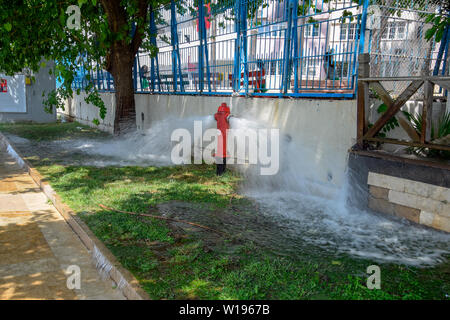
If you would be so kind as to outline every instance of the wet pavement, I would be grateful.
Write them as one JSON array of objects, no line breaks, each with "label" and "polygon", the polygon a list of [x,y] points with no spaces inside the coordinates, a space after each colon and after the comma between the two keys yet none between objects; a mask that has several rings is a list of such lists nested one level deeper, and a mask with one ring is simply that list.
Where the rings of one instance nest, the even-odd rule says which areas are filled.
[{"label": "wet pavement", "polygon": [[[111,280],[106,280],[99,274],[92,261],[91,255],[78,237],[47,199],[28,174],[19,168],[14,161],[4,151],[0,151],[0,300],[17,299],[125,299],[123,295],[115,288]],[[80,287],[72,289],[67,284],[77,284],[74,270],[80,269]]]}]

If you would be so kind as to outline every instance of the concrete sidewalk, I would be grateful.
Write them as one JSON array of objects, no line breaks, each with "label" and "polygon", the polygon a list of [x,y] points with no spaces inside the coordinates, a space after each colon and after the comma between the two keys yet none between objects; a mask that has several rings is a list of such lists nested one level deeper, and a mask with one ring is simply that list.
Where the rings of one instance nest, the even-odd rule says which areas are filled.
[{"label": "concrete sidewalk", "polygon": [[[0,300],[11,299],[125,299],[118,289],[114,289],[111,280],[102,280],[91,260],[91,256],[81,241],[36,185],[29,175],[17,166],[13,159],[8,156],[4,151],[0,151]],[[81,289],[67,289],[67,277],[72,274],[67,272],[68,266],[79,266],[81,273]]]}]

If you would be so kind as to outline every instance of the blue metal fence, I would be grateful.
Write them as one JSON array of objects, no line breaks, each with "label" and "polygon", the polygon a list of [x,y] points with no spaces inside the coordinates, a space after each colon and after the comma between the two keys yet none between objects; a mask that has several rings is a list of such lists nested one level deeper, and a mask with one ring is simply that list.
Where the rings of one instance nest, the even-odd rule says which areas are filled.
[{"label": "blue metal fence", "polygon": [[[373,38],[371,32],[367,38],[364,33],[368,12],[369,0],[196,0],[178,1],[172,0],[169,4],[152,13],[149,27],[153,36],[149,39],[159,49],[156,57],[142,50],[137,54],[135,66],[135,88],[137,93],[225,95],[236,94],[250,96],[331,97],[354,98],[357,74],[357,54],[370,49]],[[90,77],[100,91],[114,91],[114,84],[111,76],[102,70],[98,70]],[[83,88],[86,82],[82,69],[74,87]]]},{"label": "blue metal fence", "polygon": [[[230,94],[234,93],[251,96],[286,96],[353,97],[354,91],[362,8],[360,1],[350,0],[287,0],[283,1],[267,0],[233,0],[223,1],[192,0],[175,2],[159,10],[160,19],[155,24],[156,41],[159,51],[157,57],[152,57],[149,53],[141,52],[137,58],[140,78],[136,92],[144,92],[178,94]],[[150,71],[149,65],[158,65],[159,73]]]}]

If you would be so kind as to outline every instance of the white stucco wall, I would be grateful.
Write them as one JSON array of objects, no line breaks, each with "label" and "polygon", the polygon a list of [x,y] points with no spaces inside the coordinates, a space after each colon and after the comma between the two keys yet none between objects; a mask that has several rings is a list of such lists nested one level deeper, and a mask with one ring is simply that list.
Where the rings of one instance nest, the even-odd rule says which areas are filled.
[{"label": "white stucco wall", "polygon": [[[53,67],[53,62],[47,62],[45,67],[42,68],[38,73],[34,74],[35,80],[29,85],[25,85],[25,83],[19,84],[25,87],[25,97],[18,98],[16,93],[14,95],[14,99],[20,100],[20,107],[14,108],[8,108],[7,102],[2,109],[0,105],[0,122],[24,122],[47,123],[56,121],[56,112],[48,113],[45,110],[43,103],[44,98],[41,94],[50,92],[56,88],[55,76],[49,74],[49,70]],[[24,76],[20,77],[22,82],[24,77]],[[14,90],[14,86],[10,88]]]},{"label": "white stucco wall", "polygon": [[[80,92],[80,95],[74,95],[74,97],[65,101],[65,106],[64,110],[59,109],[58,114],[62,115],[86,125],[94,127],[106,132],[113,133],[113,129],[115,109],[115,95],[111,93],[101,93],[100,95],[107,109],[107,113],[105,119],[101,119],[98,108],[85,102],[86,94]],[[98,126],[93,123],[93,119],[98,119],[100,123]]]},{"label": "white stucco wall", "polygon": [[[169,118],[178,118],[182,119],[200,117],[214,114],[221,103],[226,102],[231,108],[234,116],[265,123],[268,127],[279,128],[281,135],[289,135],[292,139],[292,143],[299,151],[299,161],[307,162],[316,169],[312,178],[324,181],[329,181],[331,177],[333,183],[340,185],[343,181],[347,165],[348,149],[355,143],[356,133],[356,100],[285,99],[200,96],[176,95],[162,95],[136,94],[136,101],[137,125],[140,130],[148,129],[155,122]],[[98,109],[85,103],[82,95],[75,97],[69,101],[65,112],[81,122],[93,126],[92,119],[98,116]],[[101,121],[100,129],[111,132],[113,121],[113,112],[108,111],[114,109],[114,95],[105,93],[102,97],[108,108],[107,117]],[[303,164],[298,168],[306,168]]]}]

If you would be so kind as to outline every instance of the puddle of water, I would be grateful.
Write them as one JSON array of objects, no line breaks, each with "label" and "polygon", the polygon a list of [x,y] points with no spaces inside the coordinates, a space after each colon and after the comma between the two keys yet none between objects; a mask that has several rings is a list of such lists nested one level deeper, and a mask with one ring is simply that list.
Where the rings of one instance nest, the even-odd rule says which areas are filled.
[{"label": "puddle of water", "polygon": [[[314,151],[287,138],[281,132],[280,155],[280,172],[274,176],[260,176],[258,166],[234,166],[246,177],[241,192],[256,201],[259,213],[268,217],[283,231],[283,236],[279,239],[281,251],[294,252],[301,245],[307,244],[325,249],[330,252],[345,253],[382,262],[390,262],[421,266],[443,262],[450,253],[450,235],[418,226],[404,220],[354,208],[348,204],[348,187],[346,183],[341,187],[320,178],[318,163],[309,160],[316,156]],[[170,139],[173,131],[179,128],[185,128],[192,133],[195,119],[203,122],[203,130],[216,126],[213,116],[199,118],[169,119],[155,123],[149,130],[128,135],[124,137],[105,140],[77,140],[40,143],[36,150],[60,157],[66,155],[66,163],[98,166],[155,165],[160,166],[171,165],[170,155],[174,144]],[[265,128],[265,124],[257,123],[244,119],[232,118],[231,128]],[[273,233],[267,232],[264,237],[273,237]],[[26,141],[17,140],[18,143],[24,145]],[[279,240],[271,238],[271,242],[275,243]],[[265,235],[257,235],[261,238]]]},{"label": "puddle of water", "polygon": [[444,256],[449,254],[449,247],[450,235],[421,227],[395,217],[389,217],[358,209],[337,203],[332,199],[327,199],[310,196],[296,192],[279,192],[263,193],[255,191],[247,191],[247,195],[255,199],[259,205],[260,212],[273,218],[284,227],[291,237],[299,237],[308,243],[318,246],[332,252],[346,253],[365,258],[369,258],[379,261],[399,263],[418,266],[425,265],[432,265],[446,260]]}]

